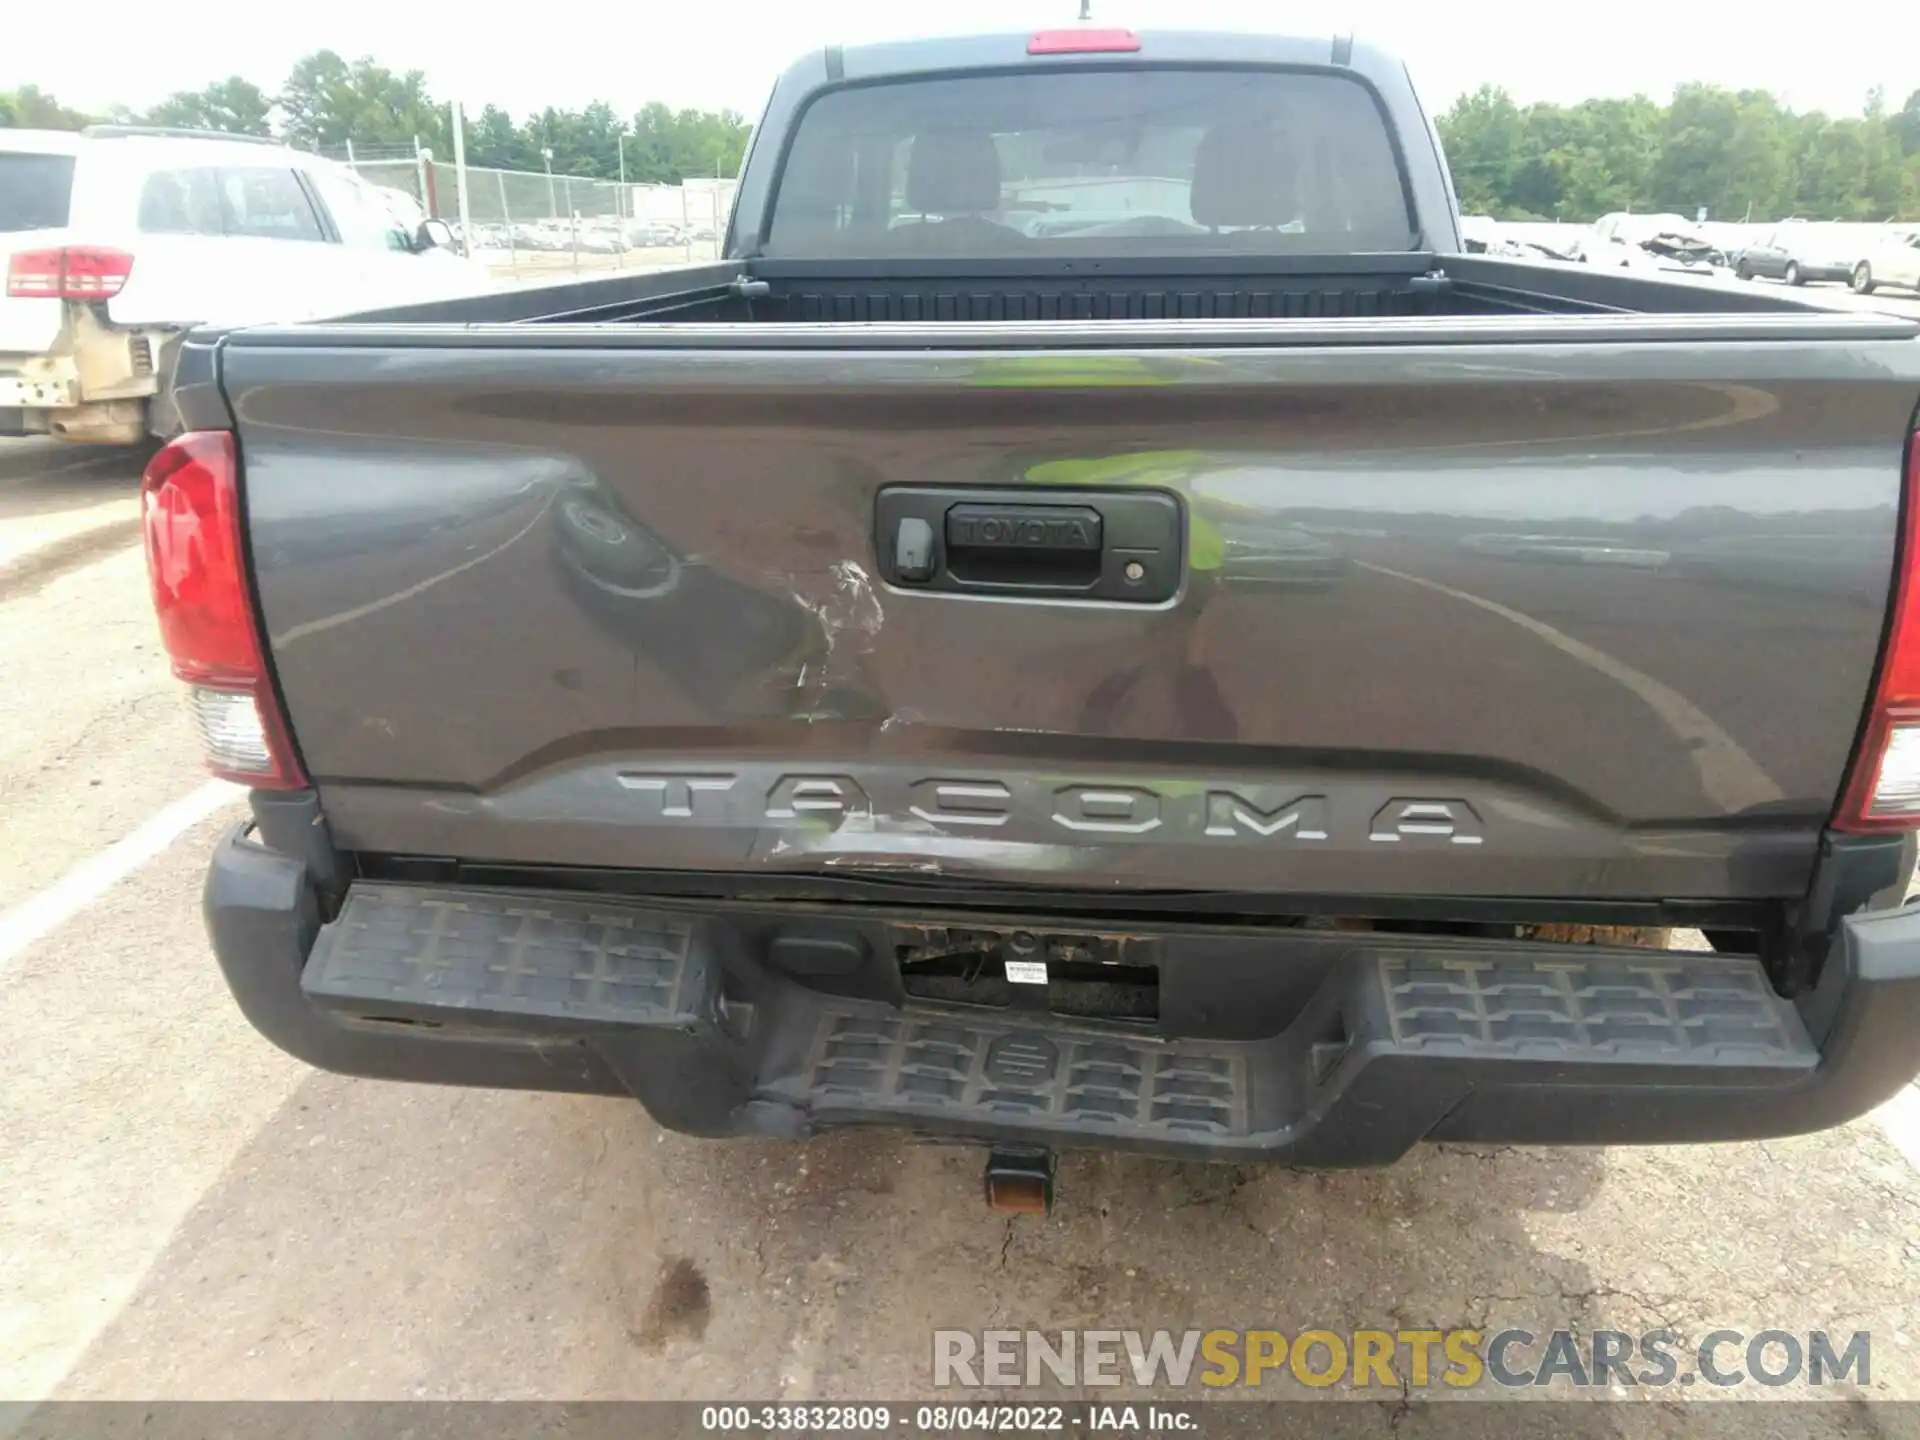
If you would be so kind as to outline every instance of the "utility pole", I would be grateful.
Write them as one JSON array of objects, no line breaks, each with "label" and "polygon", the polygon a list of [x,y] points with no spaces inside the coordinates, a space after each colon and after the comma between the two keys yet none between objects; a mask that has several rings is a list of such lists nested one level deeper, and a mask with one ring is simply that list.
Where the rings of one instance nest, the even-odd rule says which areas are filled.
[{"label": "utility pole", "polygon": [[437,180],[433,152],[429,149],[421,148],[417,156],[422,192],[422,203],[428,218],[439,218]]},{"label": "utility pole", "polygon": [[569,226],[569,243],[573,258],[573,267],[577,272],[579,265],[578,213],[574,204],[570,174],[565,180]]},{"label": "utility pole", "polygon": [[617,140],[619,159],[619,172],[620,188],[617,212],[623,220],[627,217],[627,178],[624,157],[624,131],[617,133]]},{"label": "utility pole", "polygon": [[418,197],[429,218],[434,215],[427,155],[417,133],[413,138]]},{"label": "utility pole", "polygon": [[471,255],[473,240],[464,136],[463,107],[458,99],[452,101],[452,136],[453,154],[456,176],[457,205],[461,230],[461,248],[463,254]]},{"label": "utility pole", "polygon": [[507,191],[505,171],[495,170],[502,219],[509,241],[510,263],[517,266],[517,239],[514,232],[513,218]]},{"label": "utility pole", "polygon": [[558,219],[558,208],[551,163],[554,154],[550,147],[542,147],[541,152],[547,176],[549,195],[549,213],[551,217]]}]

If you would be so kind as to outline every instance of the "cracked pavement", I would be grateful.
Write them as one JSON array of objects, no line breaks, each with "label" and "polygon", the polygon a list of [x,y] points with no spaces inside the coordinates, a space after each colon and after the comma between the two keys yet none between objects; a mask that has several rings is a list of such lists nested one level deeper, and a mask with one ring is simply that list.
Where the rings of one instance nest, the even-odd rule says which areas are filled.
[{"label": "cracked pavement", "polygon": [[[1766,1144],[1611,1151],[1432,1145],[1386,1171],[1314,1172],[1079,1153],[1062,1158],[1053,1216],[1009,1221],[979,1203],[979,1154],[876,1131],[840,1132],[804,1144],[699,1142],[659,1130],[630,1102],[382,1085],[315,1073],[269,1047],[240,1018],[213,968],[196,913],[203,857],[231,810],[200,825],[1,970],[0,1150],[10,1161],[0,1196],[0,1398],[903,1398],[929,1395],[934,1329],[1202,1328],[1675,1330],[1684,1350],[1715,1329],[1873,1332],[1871,1380],[1827,1388],[1669,1390],[1643,1398],[1920,1398],[1912,1298],[1920,1292],[1920,1193],[1911,1164],[1874,1123]],[[202,780],[151,624],[137,549],[81,546],[1,597],[0,906],[17,904]],[[26,449],[0,447],[0,524],[113,503],[132,492],[131,465],[49,476]],[[1639,1406],[1621,1433],[1686,1434],[1689,1405]],[[1283,1378],[1262,1394],[1310,1396]],[[1851,1411],[1821,1410],[1839,1434]]]}]

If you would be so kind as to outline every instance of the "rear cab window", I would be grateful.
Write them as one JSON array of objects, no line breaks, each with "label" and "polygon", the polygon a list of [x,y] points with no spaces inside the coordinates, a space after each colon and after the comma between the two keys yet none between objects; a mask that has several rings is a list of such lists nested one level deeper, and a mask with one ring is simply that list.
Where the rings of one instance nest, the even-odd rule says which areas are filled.
[{"label": "rear cab window", "polygon": [[75,162],[73,155],[0,150],[0,234],[64,228],[69,224]]},{"label": "rear cab window", "polygon": [[773,201],[765,255],[826,258],[922,252],[987,256],[1040,255],[1092,248],[1108,253],[1166,254],[1170,249],[1317,252],[1407,251],[1415,240],[1404,177],[1386,119],[1370,91],[1354,77],[1303,70],[1138,67],[1037,69],[848,86],[816,97],[801,113]]}]

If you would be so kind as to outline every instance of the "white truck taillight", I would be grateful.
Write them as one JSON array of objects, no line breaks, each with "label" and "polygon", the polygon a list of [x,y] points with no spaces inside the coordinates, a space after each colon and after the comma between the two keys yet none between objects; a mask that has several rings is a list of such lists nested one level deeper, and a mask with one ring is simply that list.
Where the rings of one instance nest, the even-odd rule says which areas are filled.
[{"label": "white truck taillight", "polygon": [[92,246],[71,246],[15,252],[8,258],[7,298],[48,298],[86,302],[109,299],[119,294],[130,276],[134,257],[121,250]]},{"label": "white truck taillight", "polygon": [[151,589],[163,641],[176,676],[189,684],[191,705],[208,767],[216,775],[262,789],[295,789],[307,785],[267,670],[244,568],[244,542],[233,436],[222,432],[190,432],[167,444],[148,465],[142,480],[143,529]]},{"label": "white truck taillight", "polygon": [[1909,440],[1891,608],[1872,706],[1866,718],[1834,824],[1837,829],[1857,833],[1920,829],[1920,434],[1918,430]]}]

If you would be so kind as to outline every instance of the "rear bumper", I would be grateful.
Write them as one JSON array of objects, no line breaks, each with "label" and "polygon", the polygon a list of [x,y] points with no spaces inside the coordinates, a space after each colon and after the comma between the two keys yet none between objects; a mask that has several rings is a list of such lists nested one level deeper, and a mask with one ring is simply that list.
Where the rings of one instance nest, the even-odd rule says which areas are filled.
[{"label": "rear bumper", "polygon": [[[1888,1098],[1920,1069],[1920,906],[1845,919],[1817,986],[1795,1003],[1777,998],[1751,959],[1559,946],[1482,946],[1344,933],[1129,927],[1160,957],[1162,1021],[1179,1036],[1029,1012],[892,1004],[872,998],[859,967],[893,973],[884,922],[706,904],[695,908],[526,892],[358,883],[328,925],[306,864],[258,844],[243,825],[220,842],[206,886],[206,915],[219,963],[244,1014],[272,1042],[315,1066],[345,1074],[456,1085],[636,1095],[661,1124],[693,1134],[797,1137],[834,1125],[887,1124],[948,1138],[1325,1165],[1386,1164],[1420,1140],[1610,1144],[1755,1139],[1843,1124]],[[798,934],[811,954],[853,958],[802,983],[777,967],[779,937]],[[1260,1012],[1286,1017],[1263,1030]]]},{"label": "rear bumper", "polygon": [[135,442],[147,433],[148,405],[162,390],[165,371],[178,330],[156,327],[120,329],[106,324],[83,306],[78,315],[71,315],[54,349],[44,354],[0,353],[0,434],[49,434],[74,441]]},{"label": "rear bumper", "polygon": [[47,410],[77,406],[80,402],[80,381],[77,367],[70,358],[0,354],[0,410]]},{"label": "rear bumper", "polygon": [[85,353],[67,352],[33,355],[0,353],[0,408],[58,410],[118,400],[139,400],[156,394],[160,388],[160,351],[170,338],[167,332],[113,331],[96,327],[90,332]]}]

